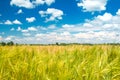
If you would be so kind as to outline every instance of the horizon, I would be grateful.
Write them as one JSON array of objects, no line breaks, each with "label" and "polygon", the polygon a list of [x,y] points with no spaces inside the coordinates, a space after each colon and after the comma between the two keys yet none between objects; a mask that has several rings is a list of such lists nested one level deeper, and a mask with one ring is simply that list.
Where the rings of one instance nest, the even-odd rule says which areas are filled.
[{"label": "horizon", "polygon": [[21,0],[15,1],[17,0],[5,0],[0,2],[0,42],[4,41],[5,42],[13,41],[14,43],[23,44],[55,44],[56,42],[61,43],[80,43],[84,44],[87,43],[94,44],[115,43],[120,43],[120,4],[119,6],[120,1],[116,0],[66,0],[66,2],[63,0]]}]

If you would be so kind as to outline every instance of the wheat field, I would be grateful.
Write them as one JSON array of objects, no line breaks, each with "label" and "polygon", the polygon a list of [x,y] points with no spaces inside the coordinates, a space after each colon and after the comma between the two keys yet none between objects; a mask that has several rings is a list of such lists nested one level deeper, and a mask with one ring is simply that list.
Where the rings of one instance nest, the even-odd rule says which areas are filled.
[{"label": "wheat field", "polygon": [[0,46],[0,80],[120,80],[120,46],[106,45],[95,45],[91,46],[87,45],[69,45],[67,46]]}]

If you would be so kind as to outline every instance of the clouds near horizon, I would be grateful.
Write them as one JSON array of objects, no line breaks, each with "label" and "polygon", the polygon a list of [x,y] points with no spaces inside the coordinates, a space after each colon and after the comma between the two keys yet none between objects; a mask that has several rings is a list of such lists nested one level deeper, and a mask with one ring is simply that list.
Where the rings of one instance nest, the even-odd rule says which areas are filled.
[{"label": "clouds near horizon", "polygon": [[[120,6],[116,0],[112,1],[108,0],[70,0],[66,1],[62,0],[58,1],[59,0],[10,0],[9,5],[5,6],[6,10],[0,11],[0,28],[1,26],[0,33],[0,41],[13,41],[17,43],[29,43],[27,44],[33,43],[37,44],[42,43],[40,44],[57,43],[55,42],[64,43],[120,43]],[[114,3],[117,6],[112,7]],[[4,6],[0,5],[1,8],[4,8]]]}]

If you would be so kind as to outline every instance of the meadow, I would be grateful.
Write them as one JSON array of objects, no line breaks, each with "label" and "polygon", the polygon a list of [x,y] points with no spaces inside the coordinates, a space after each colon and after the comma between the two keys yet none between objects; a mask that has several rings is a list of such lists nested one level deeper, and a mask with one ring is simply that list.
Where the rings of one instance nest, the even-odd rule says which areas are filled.
[{"label": "meadow", "polygon": [[53,46],[0,46],[0,80],[120,80],[120,46],[108,45],[92,45],[94,46],[86,45],[77,45],[59,46],[55,45]]}]

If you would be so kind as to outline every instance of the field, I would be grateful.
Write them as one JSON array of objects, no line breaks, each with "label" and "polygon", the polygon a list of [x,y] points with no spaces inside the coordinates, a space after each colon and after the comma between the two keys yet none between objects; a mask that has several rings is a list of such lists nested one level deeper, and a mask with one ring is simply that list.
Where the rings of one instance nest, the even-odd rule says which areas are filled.
[{"label": "field", "polygon": [[120,46],[106,45],[95,45],[91,46],[87,45],[75,45],[61,46],[57,46],[53,45],[55,46],[0,46],[0,80],[120,80]]}]

